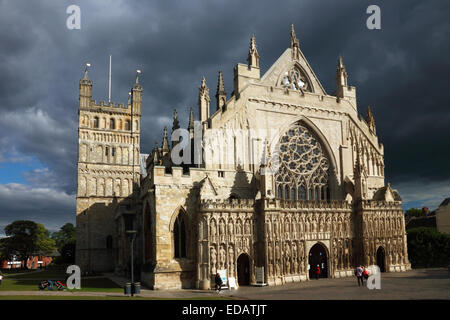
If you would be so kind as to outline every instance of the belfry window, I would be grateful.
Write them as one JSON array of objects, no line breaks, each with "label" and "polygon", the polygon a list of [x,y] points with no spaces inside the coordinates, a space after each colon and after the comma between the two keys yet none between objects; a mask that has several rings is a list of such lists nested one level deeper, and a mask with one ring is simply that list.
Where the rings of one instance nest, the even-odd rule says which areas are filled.
[{"label": "belfry window", "polygon": [[110,120],[110,129],[115,129],[115,120],[116,119],[112,118]]},{"label": "belfry window", "polygon": [[98,117],[94,117],[94,128],[98,128],[99,126],[99,118]]},{"label": "belfry window", "polygon": [[185,258],[186,256],[186,228],[184,220],[182,216],[181,212],[180,212],[177,217],[176,221],[175,221],[173,230],[174,248],[174,257],[177,258]]},{"label": "belfry window", "polygon": [[130,129],[131,131],[131,124],[130,120],[126,120],[125,125],[125,130],[129,131]]},{"label": "belfry window", "polygon": [[279,142],[279,153],[275,160],[278,167],[278,171],[275,175],[275,190],[277,190],[277,197],[282,199],[299,200],[325,200],[325,196],[329,199],[328,177],[329,175],[329,160],[322,148],[321,143],[309,129],[300,123],[296,123],[282,136]]}]

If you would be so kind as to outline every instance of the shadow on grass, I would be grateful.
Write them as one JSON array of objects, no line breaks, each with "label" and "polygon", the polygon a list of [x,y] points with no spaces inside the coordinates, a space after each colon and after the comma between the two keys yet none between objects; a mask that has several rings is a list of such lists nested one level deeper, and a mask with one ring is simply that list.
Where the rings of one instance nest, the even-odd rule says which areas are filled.
[{"label": "shadow on grass", "polygon": [[48,296],[26,295],[15,295],[11,296],[0,296],[0,300],[123,300],[127,301],[132,300],[233,300],[228,297],[207,297],[185,298],[187,299],[179,298],[175,299],[165,298],[144,297],[138,296],[133,297],[121,296]]},{"label": "shadow on grass", "polygon": [[[65,291],[74,292],[121,292],[124,290],[114,282],[108,278],[90,278],[83,279],[82,277],[81,282],[81,289],[67,290]],[[39,291],[38,286],[40,280],[59,280],[65,283],[64,279],[58,278],[44,277],[40,279],[16,278],[6,278],[0,287],[0,291]],[[54,285],[54,291],[58,291]],[[48,289],[43,290],[48,292]]]}]

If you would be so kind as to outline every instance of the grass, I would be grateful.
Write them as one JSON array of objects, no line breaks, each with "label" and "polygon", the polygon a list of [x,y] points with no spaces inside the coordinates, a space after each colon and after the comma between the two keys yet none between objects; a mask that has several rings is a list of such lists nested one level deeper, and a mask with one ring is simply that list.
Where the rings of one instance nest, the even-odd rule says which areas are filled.
[{"label": "grass", "polygon": [[[66,291],[83,292],[123,292],[123,289],[110,279],[106,278],[81,278],[81,289],[77,290],[68,290]],[[0,287],[0,291],[38,291],[38,285],[41,280],[46,279],[59,280],[56,277],[52,278],[46,277],[42,277],[38,279],[30,279],[26,277],[15,277],[13,278],[5,278],[2,283]],[[54,285],[54,291],[57,291],[56,287]],[[59,278],[60,280],[64,280],[64,278]]]},{"label": "grass", "polygon": [[121,296],[64,296],[26,295],[13,295],[9,296],[0,296],[0,300],[129,300],[127,301],[134,300],[233,300],[228,297],[205,297],[187,298],[185,299],[181,298],[173,299],[165,298],[143,297],[137,296],[133,297]]},{"label": "grass", "polygon": [[[34,279],[47,280],[49,279],[54,280],[64,280],[68,275],[64,270],[48,269],[50,270],[45,270],[37,272],[36,270],[29,271],[25,271],[25,269],[23,274],[13,274],[15,273],[8,274],[4,274],[4,278],[13,279],[11,278],[18,279],[31,279],[36,280]],[[96,276],[101,276],[101,274],[100,274]],[[85,277],[86,279],[86,276],[81,277]]]}]

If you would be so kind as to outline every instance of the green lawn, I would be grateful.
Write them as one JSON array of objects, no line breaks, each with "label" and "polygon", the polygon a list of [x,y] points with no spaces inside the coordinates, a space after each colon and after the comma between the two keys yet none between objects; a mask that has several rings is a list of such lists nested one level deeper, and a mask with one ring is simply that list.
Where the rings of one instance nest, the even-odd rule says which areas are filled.
[{"label": "green lawn", "polygon": [[[32,279],[26,278],[13,277],[15,278],[4,278],[1,286],[0,287],[0,291],[38,291],[38,285],[40,281],[44,279],[61,280],[64,282],[64,278],[51,277],[47,277]],[[81,278],[81,289],[77,290],[74,289],[73,291],[90,292],[123,292],[123,289],[111,280],[107,278]],[[54,287],[54,291],[57,291],[55,285]]]},{"label": "green lawn", "polygon": [[[49,280],[47,279],[56,280],[65,280],[65,278],[69,275],[63,270],[53,270],[49,269],[51,270],[45,270],[37,272],[28,271],[24,271],[24,274],[4,274],[4,278],[10,279],[14,278],[15,279],[34,279]],[[101,277],[101,274],[97,275]]]},{"label": "green lawn", "polygon": [[133,296],[135,297],[119,296],[114,296],[110,297],[104,296],[47,296],[43,295],[39,296],[27,295],[17,295],[13,296],[0,296],[0,300],[233,300],[228,297],[201,297],[181,299],[181,298],[177,299],[159,298],[147,297]]}]

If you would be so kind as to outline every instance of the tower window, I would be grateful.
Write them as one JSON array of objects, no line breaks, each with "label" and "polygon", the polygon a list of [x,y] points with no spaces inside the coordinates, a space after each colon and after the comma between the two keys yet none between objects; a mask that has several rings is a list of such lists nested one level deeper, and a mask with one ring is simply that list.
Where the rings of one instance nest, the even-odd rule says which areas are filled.
[{"label": "tower window", "polygon": [[131,126],[130,120],[126,120],[125,125],[125,130],[130,130]]},{"label": "tower window", "polygon": [[111,154],[114,158],[115,154],[115,149],[117,148],[113,147],[112,150]]},{"label": "tower window", "polygon": [[110,129],[115,129],[115,119],[111,118],[110,121]]},{"label": "tower window", "polygon": [[105,150],[105,156],[108,156],[109,154],[109,147],[106,147]]},{"label": "tower window", "polygon": [[99,118],[98,117],[94,117],[94,128],[98,128],[99,126]]}]

